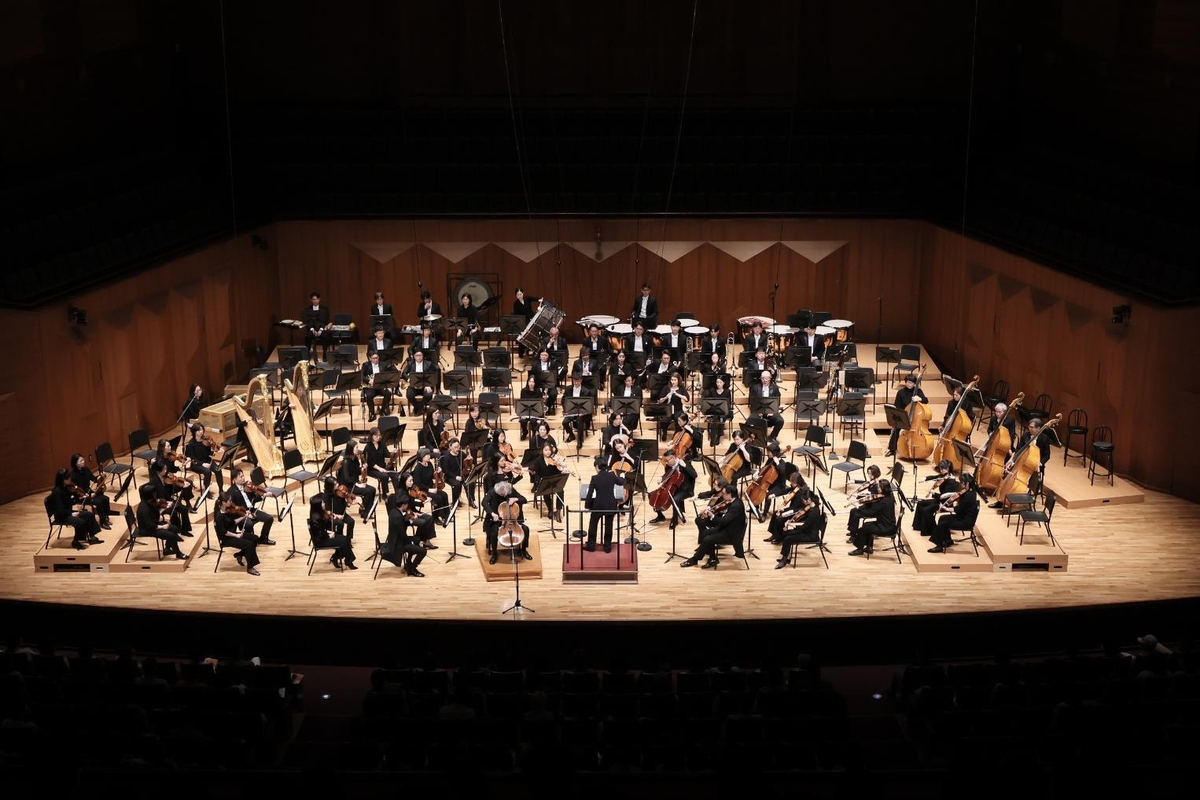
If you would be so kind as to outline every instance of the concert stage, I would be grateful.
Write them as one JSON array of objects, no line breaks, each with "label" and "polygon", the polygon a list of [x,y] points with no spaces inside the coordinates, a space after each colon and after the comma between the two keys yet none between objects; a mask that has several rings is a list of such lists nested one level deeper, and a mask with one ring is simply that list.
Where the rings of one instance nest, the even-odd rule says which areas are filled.
[{"label": "concert stage", "polygon": [[[1023,547],[995,511],[981,509],[979,557],[967,542],[944,554],[926,554],[927,541],[907,529],[903,534],[911,552],[898,563],[892,553],[877,553],[871,560],[849,556],[844,534],[849,505],[838,475],[833,482],[819,473],[816,481],[836,511],[828,526],[829,570],[814,551],[802,551],[795,568],[773,569],[779,550],[762,542],[766,527],[755,522],[749,567],[727,556],[718,570],[680,569],[680,558],[668,560],[673,537],[666,524],[652,524],[640,497],[637,534],[653,548],[636,554],[636,581],[577,583],[564,574],[578,565],[561,557],[564,543],[572,542],[571,559],[578,557],[578,544],[565,533],[536,532],[550,522],[532,502],[526,509],[536,560],[520,563],[522,602],[537,612],[519,614],[525,623],[797,621],[1064,609],[1192,598],[1200,593],[1200,574],[1192,567],[1200,558],[1200,506],[1148,490],[1137,505],[1126,505],[1127,482],[1096,481],[1097,503],[1060,503],[1052,519],[1056,548],[1031,524]],[[384,620],[416,617],[423,621],[484,622],[499,620],[515,596],[510,566],[494,575],[482,555],[483,533],[475,525],[476,548],[464,546],[469,508],[458,508],[459,551],[475,557],[449,560],[451,528],[439,529],[439,546],[420,565],[426,579],[409,579],[387,563],[376,581],[368,565],[374,539],[371,525],[359,525],[354,544],[361,569],[354,572],[318,568],[309,576],[304,557],[287,558],[294,532],[298,548],[307,549],[305,520],[293,518],[273,526],[274,547],[259,547],[261,577],[250,577],[228,557],[214,574],[215,553],[203,554],[204,515],[192,517],[196,537],[184,542],[192,557],[186,562],[158,562],[152,544],[139,544],[126,566],[122,519],[114,513],[114,530],[101,532],[106,544],[79,553],[69,548],[70,530],[44,550],[46,521],[40,493],[0,507],[8,545],[0,553],[0,599],[74,607],[334,619]],[[697,543],[692,504],[676,533],[678,553],[689,555]],[[933,417],[940,420],[947,395],[940,381],[926,379]],[[571,511],[578,510],[579,480],[573,476],[565,489]],[[786,417],[782,444],[796,444],[803,436]],[[1062,453],[1056,449],[1051,459],[1051,487],[1060,478]],[[661,469],[655,464],[647,466],[647,484],[656,486]],[[592,472],[587,459],[572,462],[585,480]],[[386,516],[377,511],[379,536],[386,539]],[[505,426],[517,441],[515,422],[505,414]],[[872,457],[887,473],[892,460]],[[844,456],[846,443],[839,435],[835,450]],[[795,392],[785,375],[785,401]],[[923,463],[920,476],[932,474],[932,465]],[[880,416],[886,389],[878,387]],[[697,491],[709,488],[702,471]],[[595,452],[594,436],[582,452]],[[911,468],[903,490],[911,493]],[[859,351],[873,353],[875,346],[862,344]]]}]

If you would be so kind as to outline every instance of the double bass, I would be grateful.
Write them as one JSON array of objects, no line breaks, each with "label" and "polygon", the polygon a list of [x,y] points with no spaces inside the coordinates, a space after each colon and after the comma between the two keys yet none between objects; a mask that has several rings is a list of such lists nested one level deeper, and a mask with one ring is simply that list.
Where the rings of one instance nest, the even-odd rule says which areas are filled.
[{"label": "double bass", "polygon": [[985,445],[982,459],[978,461],[975,477],[977,485],[982,489],[993,491],[997,489],[1003,479],[1005,466],[1013,445],[1010,432],[1004,424],[1010,414],[1014,413],[1016,408],[1022,405],[1025,395],[1022,391],[1011,401],[1005,414],[1001,419]]},{"label": "double bass", "polygon": [[[911,461],[926,460],[932,453],[935,446],[935,438],[929,429],[929,412],[927,404],[913,399],[906,410],[910,420],[908,428],[900,433],[897,447],[900,457]],[[915,381],[918,385],[927,365],[922,364],[915,376]]]},{"label": "double bass", "polygon": [[965,442],[975,426],[970,417],[963,408],[967,394],[975,388],[979,380],[979,376],[975,375],[970,383],[962,387],[963,391],[947,424],[941,430],[932,454],[933,463],[938,463],[943,459],[951,462],[954,471],[959,474],[962,470],[962,460],[953,444],[954,441]]},{"label": "double bass", "polygon": [[[769,493],[770,487],[779,477],[778,470],[773,459],[768,458],[760,470],[752,477],[750,485],[746,489],[746,495],[752,504],[761,508]],[[784,457],[792,450],[789,444],[780,454],[780,458]]]},{"label": "double bass", "polygon": [[[1011,494],[1023,494],[1028,492],[1030,478],[1041,467],[1041,453],[1040,448],[1037,444],[1037,437],[1033,437],[1013,455],[1011,468],[1001,483],[996,495],[1002,502]],[[1047,421],[1039,433],[1050,430],[1061,421],[1062,416],[1060,412],[1054,418]]]}]

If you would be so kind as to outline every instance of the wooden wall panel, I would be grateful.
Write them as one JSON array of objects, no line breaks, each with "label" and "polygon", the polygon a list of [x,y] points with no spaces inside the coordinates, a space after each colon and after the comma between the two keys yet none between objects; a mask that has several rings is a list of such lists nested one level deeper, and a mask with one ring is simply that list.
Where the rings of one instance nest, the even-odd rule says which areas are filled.
[{"label": "wooden wall panel", "polygon": [[[1194,452],[1198,443],[1194,428],[1178,410],[1194,405],[1189,398],[1200,391],[1200,375],[1192,368],[1191,335],[1200,323],[1200,310],[1162,310],[1142,304],[1074,277],[932,226],[925,237],[921,305],[944,309],[961,302],[967,314],[921,317],[919,337],[940,364],[955,362],[954,343],[966,342],[961,354],[965,372],[980,372],[986,390],[1000,377],[1009,381],[1013,393],[1024,390],[1030,403],[1043,391],[1053,396],[1055,412],[1081,407],[1088,412],[1090,426],[1109,425],[1115,432],[1117,470],[1148,486],[1174,492],[1190,499],[1200,499],[1197,483],[1181,470],[1175,452]],[[1109,323],[1114,305],[1132,304],[1133,313],[1127,327]]]},{"label": "wooden wall panel", "polygon": [[[278,306],[279,269],[274,248],[264,252],[251,247],[249,233],[61,303],[29,313],[7,312],[0,314],[0,329],[14,344],[13,373],[0,379],[0,396],[12,393],[4,403],[5,418],[23,421],[5,442],[0,469],[0,503],[49,486],[56,468],[65,465],[71,451],[91,454],[98,443],[109,440],[119,454],[127,449],[128,431],[143,426],[155,434],[173,425],[191,382],[199,382],[211,393],[218,393],[231,378],[248,374],[249,358],[231,344],[245,339],[269,346],[271,317]],[[88,326],[76,326],[66,320],[68,304],[88,311]],[[237,314],[232,314],[231,275],[236,275]],[[269,230],[256,232],[271,239]]]}]

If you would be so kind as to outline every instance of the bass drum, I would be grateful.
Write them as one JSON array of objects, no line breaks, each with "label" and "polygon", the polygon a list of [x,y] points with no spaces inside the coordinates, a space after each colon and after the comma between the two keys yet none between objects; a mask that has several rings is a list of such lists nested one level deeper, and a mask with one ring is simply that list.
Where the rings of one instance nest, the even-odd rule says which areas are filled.
[{"label": "bass drum", "polygon": [[458,284],[453,295],[451,307],[456,308],[459,304],[463,294],[470,294],[473,306],[477,309],[483,308],[485,303],[495,297],[489,285],[479,278],[471,277],[461,280]]},{"label": "bass drum", "polygon": [[566,314],[549,301],[542,301],[538,310],[523,333],[518,338],[518,342],[534,353],[540,350],[549,337],[549,329],[560,325]]}]

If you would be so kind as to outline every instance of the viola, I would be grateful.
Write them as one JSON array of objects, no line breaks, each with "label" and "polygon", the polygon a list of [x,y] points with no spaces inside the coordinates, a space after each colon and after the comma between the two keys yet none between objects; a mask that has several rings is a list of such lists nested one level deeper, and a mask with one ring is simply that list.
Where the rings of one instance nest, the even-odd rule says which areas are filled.
[{"label": "viola", "polygon": [[424,503],[428,498],[428,493],[419,487],[415,486],[407,490],[408,495],[412,498]]}]

